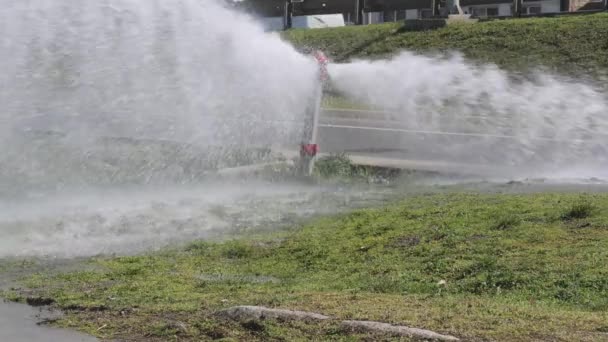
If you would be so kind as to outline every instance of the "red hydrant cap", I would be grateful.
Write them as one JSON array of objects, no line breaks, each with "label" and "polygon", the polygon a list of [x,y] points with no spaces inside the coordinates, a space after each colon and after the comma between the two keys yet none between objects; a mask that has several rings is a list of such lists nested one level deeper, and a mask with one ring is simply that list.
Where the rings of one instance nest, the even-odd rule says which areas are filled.
[{"label": "red hydrant cap", "polygon": [[303,144],[301,147],[301,153],[310,156],[316,156],[319,150],[319,148],[317,144]]}]

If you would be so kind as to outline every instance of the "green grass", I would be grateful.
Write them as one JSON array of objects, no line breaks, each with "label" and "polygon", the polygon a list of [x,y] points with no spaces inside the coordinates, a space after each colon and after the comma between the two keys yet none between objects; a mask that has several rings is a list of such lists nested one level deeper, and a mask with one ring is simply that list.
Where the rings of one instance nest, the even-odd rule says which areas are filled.
[{"label": "green grass", "polygon": [[344,181],[358,181],[363,179],[367,179],[374,173],[370,168],[362,166],[354,165],[350,159],[346,154],[332,154],[318,159],[315,164],[315,174],[324,179],[336,179]]},{"label": "green grass", "polygon": [[26,280],[24,286],[29,290],[16,290],[4,294],[14,299],[34,296],[51,299],[69,314],[58,325],[77,328],[107,339],[154,340],[204,340],[218,338],[238,340],[356,340],[367,337],[376,340],[380,337],[344,335],[337,327],[336,321],[314,324],[265,321],[242,325],[215,320],[213,312],[234,305],[254,305],[315,311],[341,319],[377,320],[430,329],[472,340],[527,341],[531,340],[590,341],[607,340],[608,314],[608,195],[546,194],[504,195],[460,194],[420,195],[383,208],[371,209],[316,220],[302,227],[218,243],[196,242],[183,249],[138,256],[94,259],[95,270],[52,275],[38,274]]},{"label": "green grass", "polygon": [[437,30],[421,32],[405,31],[401,30],[401,24],[389,24],[308,30],[296,29],[284,33],[284,38],[297,46],[307,46],[322,49],[335,59],[341,61],[357,58],[381,58],[395,54],[403,50],[408,50],[428,54],[444,53],[448,51],[459,51],[469,58],[477,61],[494,63],[518,72],[541,65],[558,72],[577,75],[581,73],[594,75],[603,74],[608,66],[608,14],[602,13],[593,15],[567,16],[552,18],[534,18],[483,22],[472,24],[451,25]]},{"label": "green grass", "polygon": [[335,182],[344,184],[371,183],[383,183],[385,184],[405,179],[409,175],[402,170],[354,164],[347,154],[342,153],[320,157],[315,163],[314,175],[321,181],[330,183]]},{"label": "green grass", "polygon": [[348,99],[344,96],[327,96],[327,95],[323,97],[322,104],[323,109],[343,109],[364,110],[373,110],[373,108],[365,104]]},{"label": "green grass", "polygon": [[561,218],[564,220],[583,219],[588,217],[592,215],[594,208],[593,204],[587,201],[581,201],[571,205],[569,208],[562,213]]}]

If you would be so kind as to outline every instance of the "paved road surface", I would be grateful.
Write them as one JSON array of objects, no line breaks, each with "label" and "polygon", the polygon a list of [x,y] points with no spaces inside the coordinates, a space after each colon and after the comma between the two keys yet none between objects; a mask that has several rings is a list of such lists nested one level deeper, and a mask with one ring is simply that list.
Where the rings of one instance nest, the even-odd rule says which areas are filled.
[{"label": "paved road surface", "polygon": [[320,120],[319,131],[319,143],[323,152],[330,153],[346,152],[356,161],[360,163],[439,171],[448,171],[468,173],[497,174],[512,175],[523,168],[534,169],[547,165],[566,166],[591,160],[595,162],[604,163],[608,158],[605,141],[608,141],[608,136],[592,137],[573,139],[563,139],[547,136],[518,136],[517,128],[512,125],[508,118],[494,118],[486,116],[443,118],[439,121],[427,118],[414,118],[411,123],[394,113],[359,110],[325,109]]},{"label": "paved road surface", "polygon": [[[322,152],[329,153],[347,152],[356,163],[433,171],[499,175],[498,174],[512,175],[527,168],[524,173],[549,165],[554,168],[561,168],[590,162],[598,168],[608,169],[607,135],[574,139],[560,139],[549,136],[517,136],[521,134],[511,118],[486,116],[431,117],[365,110],[334,109],[323,110],[319,128],[319,142]],[[52,118],[31,118],[31,121],[46,128],[46,121],[55,122]],[[292,147],[296,148],[297,141]]]}]

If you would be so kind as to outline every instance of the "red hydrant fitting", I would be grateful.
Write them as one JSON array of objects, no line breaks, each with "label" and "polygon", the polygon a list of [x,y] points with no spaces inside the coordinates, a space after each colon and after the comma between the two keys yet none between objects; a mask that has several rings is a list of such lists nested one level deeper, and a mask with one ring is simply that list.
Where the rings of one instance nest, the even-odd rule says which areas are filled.
[{"label": "red hydrant fitting", "polygon": [[317,144],[303,144],[302,143],[300,152],[301,156],[305,156],[312,157],[316,156],[319,151],[319,148]]}]

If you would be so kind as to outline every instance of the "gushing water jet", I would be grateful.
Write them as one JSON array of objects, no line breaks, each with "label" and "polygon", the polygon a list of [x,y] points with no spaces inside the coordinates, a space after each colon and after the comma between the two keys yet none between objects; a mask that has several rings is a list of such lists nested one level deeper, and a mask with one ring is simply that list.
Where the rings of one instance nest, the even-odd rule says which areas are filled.
[{"label": "gushing water jet", "polygon": [[[184,155],[182,159],[196,159],[204,153],[205,158],[196,162],[195,168],[213,167],[230,158],[234,151],[268,148],[275,145],[297,149],[304,125],[305,113],[317,82],[315,61],[300,54],[274,34],[268,34],[250,18],[222,7],[219,2],[191,0],[108,0],[92,1],[70,0],[8,0],[0,12],[0,103],[4,104],[0,117],[0,164],[7,167],[0,176],[0,189],[19,179],[25,183],[42,184],[76,183],[82,185],[117,183],[138,179],[146,181],[156,178],[159,172],[178,173],[195,166],[177,165],[170,155]],[[99,137],[121,138],[120,143],[100,143]],[[157,142],[146,145],[136,142],[143,140]]]},{"label": "gushing water jet", "polygon": [[445,161],[498,165],[514,169],[514,176],[564,176],[605,178],[608,164],[608,98],[604,89],[599,85],[540,72],[518,78],[494,66],[471,64],[458,55],[450,58],[433,58],[405,52],[389,60],[375,61],[357,61],[345,64],[335,64],[330,67],[334,87],[345,96],[385,113],[383,122],[370,124],[387,134],[400,134],[403,140],[391,146],[409,148],[413,159],[437,159]]}]

